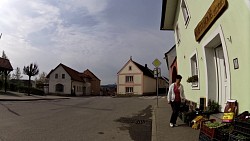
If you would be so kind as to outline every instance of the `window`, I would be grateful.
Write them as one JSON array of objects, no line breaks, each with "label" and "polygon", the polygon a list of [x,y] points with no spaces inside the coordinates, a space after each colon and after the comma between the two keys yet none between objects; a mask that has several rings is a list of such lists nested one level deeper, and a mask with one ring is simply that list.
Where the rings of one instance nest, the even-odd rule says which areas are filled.
[{"label": "window", "polygon": [[181,3],[181,7],[183,15],[184,20],[184,24],[187,26],[190,19],[190,15],[188,10],[187,5],[185,1],[186,0],[182,0]]},{"label": "window", "polygon": [[126,76],[126,82],[128,83],[133,82],[133,76]]},{"label": "window", "polygon": [[62,74],[62,79],[65,79],[65,74]]},{"label": "window", "polygon": [[58,78],[58,74],[55,74],[55,78],[57,79]]},{"label": "window", "polygon": [[176,24],[175,31],[176,39],[178,45],[180,42],[180,33],[178,24]]},{"label": "window", "polygon": [[64,86],[61,84],[56,84],[56,92],[63,92],[64,90]]},{"label": "window", "polygon": [[[191,66],[191,76],[198,76],[198,65],[197,58],[197,54],[196,53],[190,58]],[[192,87],[198,87],[198,82],[192,82]],[[199,79],[198,80],[199,82]]]},{"label": "window", "polygon": [[133,93],[133,87],[126,87],[126,93]]},{"label": "window", "polygon": [[129,66],[129,71],[133,70],[132,69],[132,66]]}]

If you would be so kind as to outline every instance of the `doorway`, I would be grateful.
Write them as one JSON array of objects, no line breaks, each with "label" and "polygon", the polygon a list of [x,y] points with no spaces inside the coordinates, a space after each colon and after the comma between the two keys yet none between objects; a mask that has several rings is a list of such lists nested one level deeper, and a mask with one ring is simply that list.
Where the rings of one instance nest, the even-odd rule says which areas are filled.
[{"label": "doorway", "polygon": [[228,78],[226,70],[227,70],[226,67],[225,61],[224,54],[223,50],[222,45],[220,45],[216,48],[215,49],[215,55],[216,61],[215,59],[216,63],[217,73],[218,91],[217,100],[218,98],[218,103],[221,105],[222,109],[223,110],[227,101],[227,92],[228,94],[227,89],[228,85],[227,80]]},{"label": "doorway", "polygon": [[203,47],[204,51],[205,70],[206,76],[205,74],[206,80],[206,96],[208,100],[206,101],[211,100],[217,102],[221,107],[220,111],[224,111],[225,106],[228,99],[230,99],[230,79],[229,64],[228,60],[227,49],[222,31],[221,27],[219,27],[217,31],[212,35],[211,36],[204,45]]}]

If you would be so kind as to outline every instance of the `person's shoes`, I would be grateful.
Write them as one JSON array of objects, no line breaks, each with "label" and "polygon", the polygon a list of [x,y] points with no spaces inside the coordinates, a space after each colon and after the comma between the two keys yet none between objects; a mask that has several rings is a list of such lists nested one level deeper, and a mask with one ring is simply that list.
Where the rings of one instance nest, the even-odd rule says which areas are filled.
[{"label": "person's shoes", "polygon": [[174,124],[172,123],[170,123],[170,127],[174,127]]},{"label": "person's shoes", "polygon": [[174,127],[178,127],[178,124],[174,124]]}]

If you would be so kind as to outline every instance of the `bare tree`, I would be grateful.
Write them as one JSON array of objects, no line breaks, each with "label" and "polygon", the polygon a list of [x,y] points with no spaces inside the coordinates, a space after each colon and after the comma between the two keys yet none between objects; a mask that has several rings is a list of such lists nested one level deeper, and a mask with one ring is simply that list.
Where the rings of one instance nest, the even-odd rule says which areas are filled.
[{"label": "bare tree", "polygon": [[19,67],[18,66],[15,70],[15,71],[12,75],[12,79],[20,80],[23,76],[21,75],[21,71]]},{"label": "bare tree", "polygon": [[31,81],[31,77],[37,75],[39,72],[38,65],[34,63],[29,64],[31,65],[25,66],[24,65],[23,72],[26,76],[27,74],[29,78],[29,88],[28,95],[30,95],[30,91]]}]

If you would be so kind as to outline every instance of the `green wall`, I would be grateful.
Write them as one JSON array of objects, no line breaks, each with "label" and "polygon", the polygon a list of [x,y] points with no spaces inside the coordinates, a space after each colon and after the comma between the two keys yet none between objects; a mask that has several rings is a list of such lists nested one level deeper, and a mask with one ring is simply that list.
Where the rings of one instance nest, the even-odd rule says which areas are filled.
[{"label": "green wall", "polygon": [[[209,36],[221,25],[225,39],[225,43],[227,48],[228,57],[231,80],[231,99],[236,99],[239,103],[240,112],[247,110],[250,111],[250,102],[247,101],[250,100],[250,66],[249,59],[250,37],[250,10],[247,5],[245,0],[228,0],[228,7],[216,22],[212,26],[202,39],[200,43],[195,41],[194,30],[197,25],[204,15],[212,3],[212,1],[203,0],[199,1],[186,0],[187,4],[191,17],[191,18],[187,27],[184,25],[184,21],[182,12],[178,5],[176,20],[178,24],[180,32],[180,43],[176,45],[177,54],[178,72],[180,74],[183,76],[182,84],[184,85],[185,93],[188,99],[195,102],[199,102],[199,97],[206,97],[206,90],[205,63],[202,44],[206,41]],[[199,89],[193,90],[190,84],[186,82],[187,78],[191,75],[190,64],[190,56],[197,50],[198,57],[197,59],[199,67]],[[239,65],[239,69],[234,70],[233,63],[233,58],[238,58]],[[231,41],[227,40],[230,38],[231,36]]]}]

